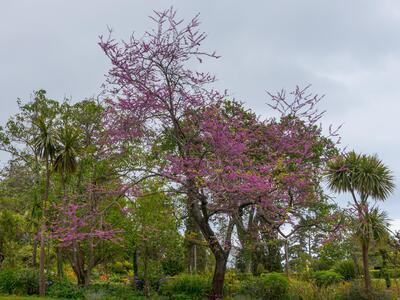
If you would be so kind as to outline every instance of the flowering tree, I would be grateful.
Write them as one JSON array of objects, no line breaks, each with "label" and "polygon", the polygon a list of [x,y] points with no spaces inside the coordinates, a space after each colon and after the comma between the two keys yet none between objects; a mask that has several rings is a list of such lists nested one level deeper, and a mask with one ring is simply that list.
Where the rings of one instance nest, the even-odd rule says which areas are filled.
[{"label": "flowering tree", "polygon": [[[290,115],[279,123],[272,120],[261,121],[254,115],[233,106],[226,108],[225,96],[208,87],[216,80],[213,75],[190,68],[195,62],[202,63],[204,57],[217,58],[216,54],[203,51],[200,46],[207,35],[198,31],[199,22],[197,17],[186,24],[176,19],[175,11],[170,9],[162,12],[155,12],[154,21],[157,27],[139,39],[133,37],[119,45],[111,36],[100,39],[100,45],[112,64],[107,80],[110,96],[105,120],[108,131],[107,144],[130,152],[132,159],[131,173],[137,176],[136,182],[152,176],[159,176],[169,180],[171,188],[186,195],[187,204],[216,261],[210,299],[221,299],[225,270],[231,247],[231,237],[238,214],[244,207],[257,205],[268,211],[284,214],[285,207],[279,203],[290,202],[289,194],[280,194],[279,202],[276,197],[280,185],[290,185],[295,190],[302,190],[310,184],[308,178],[313,169],[303,162],[312,158],[310,139],[315,137],[297,123],[297,119]],[[298,112],[311,123],[319,119],[314,110],[314,99],[296,99]],[[218,219],[223,221],[223,227],[217,231],[213,222]],[[148,159],[144,162],[140,158],[144,153]],[[310,109],[300,112],[302,108],[308,105]],[[294,169],[285,174],[284,169]],[[276,102],[279,108],[283,100]],[[281,173],[277,181],[275,173]]]},{"label": "flowering tree", "polygon": [[[257,273],[258,261],[262,258],[265,245],[264,238],[279,237],[286,239],[304,226],[314,226],[321,222],[321,213],[315,214],[320,206],[326,206],[326,198],[320,185],[322,171],[326,161],[336,153],[337,131],[330,130],[326,137],[322,132],[322,127],[318,124],[324,112],[318,112],[317,105],[322,97],[308,93],[308,87],[302,89],[298,87],[288,97],[283,91],[276,94],[269,94],[271,98],[271,107],[279,112],[279,119],[269,119],[264,122],[263,130],[256,139],[263,147],[257,146],[254,150],[257,154],[258,164],[268,166],[270,170],[268,174],[272,181],[273,188],[265,202],[254,201],[251,205],[239,210],[239,217],[235,220],[244,253],[249,252],[252,272]],[[324,212],[325,221],[332,217]],[[314,217],[304,221],[306,215],[313,215]],[[284,226],[285,232],[281,231]]]}]

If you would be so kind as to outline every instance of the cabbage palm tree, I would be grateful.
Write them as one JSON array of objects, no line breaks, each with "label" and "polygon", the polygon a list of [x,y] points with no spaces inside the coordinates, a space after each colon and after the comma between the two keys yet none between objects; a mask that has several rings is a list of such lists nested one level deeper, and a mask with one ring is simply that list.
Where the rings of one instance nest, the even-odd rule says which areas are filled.
[{"label": "cabbage palm tree", "polygon": [[[67,126],[61,128],[56,134],[57,147],[53,164],[53,169],[61,175],[61,180],[63,195],[63,200],[66,200],[67,196],[66,185],[66,180],[69,174],[71,174],[75,172],[77,168],[77,161],[78,141],[79,135],[73,127],[65,125]],[[60,280],[63,276],[62,255],[61,248],[57,246],[57,273]]]},{"label": "cabbage palm tree", "polygon": [[394,190],[395,187],[392,173],[386,165],[376,156],[358,154],[353,151],[328,162],[326,177],[331,190],[340,193],[347,192],[351,194],[354,208],[356,209],[358,221],[358,227],[356,231],[362,248],[363,263],[365,287],[369,294],[371,287],[371,280],[369,272],[368,254],[371,240],[377,238],[384,233],[383,227],[378,224],[382,217],[376,209],[370,207],[370,199],[385,201]]},{"label": "cabbage palm tree", "polygon": [[53,122],[43,117],[38,117],[33,120],[34,125],[37,129],[37,134],[34,139],[33,143],[36,154],[45,164],[45,175],[46,173],[45,188],[42,206],[42,217],[40,229],[40,252],[39,275],[39,291],[41,296],[45,296],[45,285],[46,283],[44,270],[45,268],[45,236],[46,224],[46,214],[47,204],[49,196],[50,180],[51,169],[50,166],[56,152],[56,141],[53,132]]},{"label": "cabbage palm tree", "polygon": [[77,168],[77,161],[79,142],[79,136],[76,130],[72,127],[67,125],[59,130],[56,135],[57,143],[56,155],[54,160],[53,167],[55,171],[61,174],[62,185],[63,189],[64,197],[66,196],[66,189],[65,182],[67,175],[75,172]]}]

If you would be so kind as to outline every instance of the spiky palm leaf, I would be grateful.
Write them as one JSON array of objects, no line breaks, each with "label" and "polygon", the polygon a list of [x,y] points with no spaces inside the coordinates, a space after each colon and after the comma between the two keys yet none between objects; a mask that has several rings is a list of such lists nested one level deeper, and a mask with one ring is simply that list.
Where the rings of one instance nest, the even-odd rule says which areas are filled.
[{"label": "spiky palm leaf", "polygon": [[393,192],[395,188],[393,176],[390,170],[377,156],[373,156],[357,154],[353,151],[343,156],[337,158],[329,162],[326,177],[328,181],[329,188],[336,192],[358,192],[361,197],[365,200],[370,196],[375,199],[380,200],[384,200]]},{"label": "spiky palm leaf", "polygon": [[47,160],[51,160],[54,156],[56,152],[56,147],[57,143],[54,135],[52,131],[52,123],[50,120],[47,124],[42,117],[37,117],[32,123],[37,127],[38,131],[38,135],[33,139],[33,144],[36,154],[41,158]]},{"label": "spiky palm leaf", "polygon": [[355,220],[355,231],[357,236],[364,242],[368,242],[372,240],[379,243],[385,240],[389,237],[389,231],[390,221],[386,212],[382,211],[375,207],[367,214],[363,220]]},{"label": "spiky palm leaf", "polygon": [[57,140],[58,144],[56,156],[54,162],[54,167],[55,171],[59,172],[74,173],[77,168],[77,161],[79,141],[79,135],[76,130],[69,126],[66,126],[59,131],[57,135]]}]

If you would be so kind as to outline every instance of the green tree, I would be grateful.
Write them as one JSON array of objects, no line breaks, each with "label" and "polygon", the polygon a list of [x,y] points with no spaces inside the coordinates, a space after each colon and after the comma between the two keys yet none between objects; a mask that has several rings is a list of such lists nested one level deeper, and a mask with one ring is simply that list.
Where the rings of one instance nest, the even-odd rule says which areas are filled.
[{"label": "green tree", "polygon": [[[175,207],[172,200],[167,194],[162,191],[163,186],[160,182],[148,181],[143,188],[143,196],[133,199],[126,204],[128,218],[127,229],[126,227],[127,240],[131,240],[131,245],[133,245],[138,253],[140,266],[138,268],[144,281],[144,291],[147,296],[150,292],[150,283],[151,275],[157,274],[157,276],[164,271],[161,268],[167,266],[174,259],[176,267],[183,266],[182,238],[178,231],[179,224],[174,216]],[[133,275],[138,276],[138,274]]]},{"label": "green tree", "polygon": [[362,250],[363,263],[365,287],[368,293],[371,291],[371,280],[369,272],[369,265],[368,256],[371,239],[376,238],[383,232],[379,230],[375,232],[374,226],[379,218],[379,213],[373,208],[371,208],[370,199],[383,200],[387,199],[394,190],[395,186],[393,177],[389,168],[376,156],[358,154],[352,151],[329,162],[326,175],[329,186],[333,191],[340,193],[347,192],[351,194],[353,202],[353,206],[357,212],[358,224],[357,232],[360,242]]},{"label": "green tree", "polygon": [[56,142],[53,130],[53,120],[46,120],[43,116],[39,116],[34,121],[34,125],[38,127],[39,133],[37,137],[35,137],[34,144],[37,155],[44,161],[45,167],[45,189],[43,197],[42,211],[42,216],[40,228],[40,254],[39,277],[39,291],[41,296],[45,295],[46,280],[45,277],[45,254],[46,217],[46,213],[49,196],[51,168],[51,164],[56,152]]}]

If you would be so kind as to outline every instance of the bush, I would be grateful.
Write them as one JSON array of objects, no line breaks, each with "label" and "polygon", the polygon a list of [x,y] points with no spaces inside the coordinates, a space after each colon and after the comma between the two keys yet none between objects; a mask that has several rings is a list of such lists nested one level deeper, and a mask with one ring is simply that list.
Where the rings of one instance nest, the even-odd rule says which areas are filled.
[{"label": "bush", "polygon": [[131,263],[128,261],[123,261],[121,262],[119,261],[109,265],[110,271],[113,273],[124,275],[128,273],[132,268],[132,263]]},{"label": "bush", "polygon": [[384,270],[382,269],[378,269],[370,270],[370,275],[371,273],[372,278],[384,278],[383,270],[389,274],[390,278],[399,278],[400,276],[400,269],[388,268]]},{"label": "bush", "polygon": [[84,289],[67,281],[62,281],[64,282],[56,282],[48,288],[46,294],[50,297],[56,298],[75,299],[83,299],[84,297]]},{"label": "bush", "polygon": [[13,293],[13,292],[15,285],[16,278],[15,277],[15,272],[12,270],[6,269],[4,269],[0,271],[0,292],[3,293],[9,294]]},{"label": "bush", "polygon": [[288,295],[289,283],[288,279],[282,274],[273,272],[272,273],[262,274],[261,277],[253,277],[248,279],[243,282],[238,294],[250,296],[253,299],[264,299],[268,300],[277,299],[286,299]]},{"label": "bush", "polygon": [[134,291],[130,285],[118,284],[112,283],[114,284],[96,284],[92,285],[85,290],[85,299],[106,299],[125,300],[136,299],[144,294],[140,292]]},{"label": "bush", "polygon": [[208,295],[211,289],[211,283],[209,279],[205,276],[197,275],[182,274],[176,276],[168,278],[160,284],[160,294],[170,297],[170,299],[186,299],[185,296],[188,299],[202,299]]},{"label": "bush", "polygon": [[20,269],[22,270],[17,270],[15,274],[15,286],[14,293],[18,294],[27,295],[31,295],[38,294],[39,292],[39,279],[37,270],[33,269]]},{"label": "bush", "polygon": [[168,258],[162,261],[162,268],[166,276],[173,276],[177,275],[182,272],[183,272],[184,268],[183,264],[182,264],[181,260]]},{"label": "bush", "polygon": [[228,270],[225,275],[224,286],[224,296],[226,297],[233,296],[237,293],[241,286],[241,282],[239,278],[239,274],[232,270]]},{"label": "bush", "polygon": [[344,260],[337,262],[333,268],[333,272],[334,271],[342,276],[344,280],[348,281],[356,278],[357,274],[356,275],[356,270],[354,262],[349,260]]},{"label": "bush", "polygon": [[238,293],[241,295],[244,295],[249,296],[253,299],[261,299],[264,295],[265,289],[263,280],[259,277],[254,277],[252,276],[243,281]]},{"label": "bush", "polygon": [[39,290],[38,282],[39,282],[38,276],[36,270],[31,269],[27,269],[13,270],[5,269],[0,271],[0,292],[10,294],[14,293],[21,295],[30,295],[37,294]]},{"label": "bush", "polygon": [[336,290],[337,288],[332,286],[322,287],[318,287],[312,282],[308,282],[295,280],[291,280],[289,288],[289,295],[288,299],[293,300],[338,300]]},{"label": "bush", "polygon": [[284,299],[286,298],[288,293],[289,283],[288,279],[282,274],[274,272],[270,273],[261,275],[261,279],[263,280],[265,287],[265,293],[263,298],[269,300],[280,299]]},{"label": "bush", "polygon": [[311,274],[312,279],[318,287],[325,287],[331,285],[336,284],[342,281],[343,281],[343,276],[333,271],[316,271]]},{"label": "bush", "polygon": [[366,294],[363,282],[359,281],[356,281],[349,285],[345,285],[341,288],[339,293],[341,297],[340,299],[345,300],[355,300],[353,299],[362,300],[388,300],[395,299],[392,291],[387,290],[383,287],[378,286],[374,286],[370,294],[370,299]]}]

